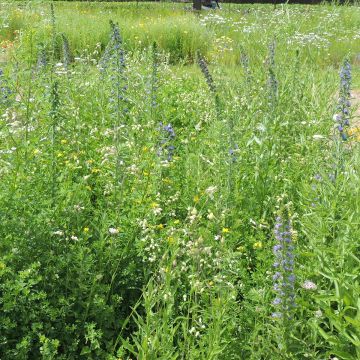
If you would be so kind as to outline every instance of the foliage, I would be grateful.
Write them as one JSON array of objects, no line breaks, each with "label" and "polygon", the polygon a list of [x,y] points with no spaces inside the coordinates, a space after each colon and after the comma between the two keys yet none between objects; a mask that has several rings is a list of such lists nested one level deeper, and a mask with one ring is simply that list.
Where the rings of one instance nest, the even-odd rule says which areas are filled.
[{"label": "foliage", "polygon": [[[359,140],[354,132],[355,111],[342,84],[342,62],[356,56],[359,8],[324,5],[317,8],[285,5],[277,9],[264,6],[230,6],[221,11],[196,17],[174,4],[75,4],[55,3],[53,15],[47,2],[28,3],[24,8],[6,4],[6,12],[1,8],[1,35],[6,41],[6,61],[0,74],[0,180],[0,359],[129,359],[355,359],[360,357],[359,242]],[[346,108],[348,138],[339,137],[336,113]],[[347,61],[344,65],[353,88],[359,86],[360,73],[355,60],[351,69]],[[285,296],[292,310],[280,307]],[[276,270],[284,277],[292,275],[282,284]],[[271,316],[278,311],[287,317]]]}]

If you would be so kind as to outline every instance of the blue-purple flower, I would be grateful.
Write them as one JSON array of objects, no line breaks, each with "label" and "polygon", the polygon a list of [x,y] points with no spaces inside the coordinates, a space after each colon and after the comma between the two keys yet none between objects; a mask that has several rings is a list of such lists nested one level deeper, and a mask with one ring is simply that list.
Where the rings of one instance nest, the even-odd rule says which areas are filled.
[{"label": "blue-purple flower", "polygon": [[272,315],[273,318],[278,318],[287,319],[291,318],[291,312],[295,305],[295,299],[294,286],[295,282],[294,267],[294,246],[292,241],[290,221],[285,221],[278,215],[276,222],[274,231],[276,242],[273,248],[273,252],[275,259],[273,265],[275,271],[273,277],[273,283],[274,281],[273,289],[276,295],[276,296],[272,303],[276,311]]},{"label": "blue-purple flower", "polygon": [[341,136],[342,140],[347,140],[347,135],[345,129],[347,127],[350,125],[350,109],[351,105],[350,101],[351,75],[351,66],[349,61],[346,58],[340,71],[340,84],[339,97],[337,109],[338,113],[334,115],[334,120],[337,124],[337,128]]},{"label": "blue-purple flower", "polygon": [[8,106],[10,102],[12,94],[12,92],[8,84],[8,81],[5,76],[1,68],[0,70],[0,106],[3,105]]},{"label": "blue-purple flower", "polygon": [[161,121],[159,130],[161,131],[161,135],[160,144],[158,151],[158,155],[165,158],[165,160],[170,161],[172,160],[174,154],[175,148],[174,144],[173,143],[176,136],[174,129],[171,124],[164,125]]}]

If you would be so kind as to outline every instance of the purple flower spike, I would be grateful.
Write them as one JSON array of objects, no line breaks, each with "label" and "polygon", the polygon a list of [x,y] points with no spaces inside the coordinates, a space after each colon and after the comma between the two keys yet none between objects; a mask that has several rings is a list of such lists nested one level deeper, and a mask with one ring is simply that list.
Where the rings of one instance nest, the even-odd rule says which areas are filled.
[{"label": "purple flower spike", "polygon": [[277,243],[273,246],[273,252],[276,260],[273,265],[277,271],[274,273],[273,278],[274,283],[273,287],[276,297],[272,303],[276,310],[272,315],[273,318],[278,319],[289,319],[292,317],[291,312],[295,305],[295,296],[294,291],[296,278],[294,274],[294,247],[291,236],[291,225],[289,221],[284,222],[281,217],[277,217],[274,229],[275,238]]}]

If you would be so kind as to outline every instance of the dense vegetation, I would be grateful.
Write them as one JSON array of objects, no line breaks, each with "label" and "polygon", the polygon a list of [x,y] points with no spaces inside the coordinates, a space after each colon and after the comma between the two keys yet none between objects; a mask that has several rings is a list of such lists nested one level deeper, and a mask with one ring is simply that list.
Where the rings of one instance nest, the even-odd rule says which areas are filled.
[{"label": "dense vegetation", "polygon": [[252,6],[226,5],[222,11],[196,15],[177,4],[126,3],[122,4],[70,3],[33,1],[19,4],[4,2],[0,9],[0,145],[0,358],[4,360],[20,359],[255,359],[337,359],[352,360],[360,358],[360,263],[359,114],[355,108],[359,98],[360,8],[354,7],[318,6]]}]

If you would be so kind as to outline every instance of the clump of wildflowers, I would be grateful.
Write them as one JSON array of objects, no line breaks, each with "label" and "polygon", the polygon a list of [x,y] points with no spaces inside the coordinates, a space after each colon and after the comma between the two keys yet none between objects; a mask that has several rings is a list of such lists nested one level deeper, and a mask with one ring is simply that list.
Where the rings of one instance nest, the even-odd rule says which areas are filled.
[{"label": "clump of wildflowers", "polygon": [[350,99],[351,77],[351,66],[349,61],[346,58],[340,71],[340,84],[339,97],[337,109],[338,109],[338,113],[334,117],[334,119],[337,123],[337,128],[343,141],[347,140],[347,135],[344,127],[348,127],[350,124],[350,105],[351,107]]},{"label": "clump of wildflowers", "polygon": [[273,301],[273,305],[276,311],[272,314],[272,318],[290,319],[292,310],[295,306],[295,300],[294,285],[295,281],[294,268],[294,247],[291,234],[291,226],[290,221],[284,221],[281,216],[277,216],[274,232],[276,241],[276,243],[273,248],[273,252],[275,259],[274,264],[275,272],[273,276],[274,286],[274,290],[276,294],[276,297]]}]

